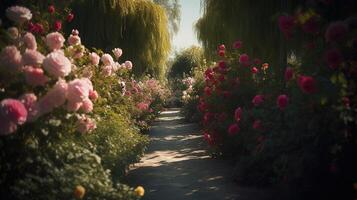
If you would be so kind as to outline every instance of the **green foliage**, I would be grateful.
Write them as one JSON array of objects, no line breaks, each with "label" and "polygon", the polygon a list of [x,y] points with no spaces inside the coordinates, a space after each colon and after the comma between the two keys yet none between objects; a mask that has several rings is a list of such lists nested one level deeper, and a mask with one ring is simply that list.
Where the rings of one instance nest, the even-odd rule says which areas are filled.
[{"label": "green foliage", "polygon": [[194,69],[204,65],[204,61],[203,52],[201,48],[196,46],[192,46],[192,47],[185,49],[178,53],[177,53],[170,69],[169,74],[168,74],[170,78],[182,78],[186,75],[191,76]]},{"label": "green foliage", "polygon": [[150,1],[144,0],[135,1],[131,0],[105,0],[101,1],[91,0],[82,0],[73,2],[73,9],[76,16],[72,24],[68,29],[77,28],[83,35],[82,40],[85,45],[88,46],[110,50],[116,47],[120,46],[125,53],[121,59],[124,61],[130,58],[134,65],[133,72],[136,76],[140,77],[146,74],[151,74],[158,78],[162,79],[165,71],[165,64],[171,47],[170,40],[170,36],[168,30],[168,20],[164,8]]}]

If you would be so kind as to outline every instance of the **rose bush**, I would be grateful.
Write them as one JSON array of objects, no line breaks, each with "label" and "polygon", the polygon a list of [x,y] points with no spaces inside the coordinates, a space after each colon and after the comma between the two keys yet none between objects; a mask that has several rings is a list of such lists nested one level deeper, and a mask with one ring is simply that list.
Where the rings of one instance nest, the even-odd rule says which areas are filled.
[{"label": "rose bush", "polygon": [[[198,94],[196,110],[187,100],[184,107],[192,113],[198,110],[202,113],[200,120],[204,130],[204,138],[217,154],[232,157],[237,161],[236,178],[238,182],[250,185],[265,185],[278,184],[292,186],[292,195],[312,199],[353,199],[355,192],[352,185],[357,181],[354,158],[357,152],[356,135],[356,72],[355,68],[356,58],[355,18],[351,12],[345,12],[346,6],[336,1],[310,1],[306,4],[299,3],[300,7],[294,15],[283,15],[278,18],[278,25],[286,39],[295,45],[301,44],[293,49],[287,66],[279,66],[286,69],[284,74],[277,74],[270,70],[269,65],[245,53],[240,41],[234,43],[235,48],[230,52],[219,46],[217,52],[217,62],[201,72],[202,75],[194,80],[204,79],[204,84],[198,80],[193,86],[193,94]],[[332,8],[342,11],[332,17],[328,15]],[[347,4],[356,5],[351,0]]]},{"label": "rose bush", "polygon": [[[48,8],[49,15],[44,12],[42,16],[37,14],[33,18],[30,10],[19,5],[8,9],[7,14],[17,27],[9,31],[1,30],[1,45],[0,62],[0,145],[2,150],[0,154],[0,195],[1,199],[23,199],[31,197],[38,199],[73,199],[78,185],[85,189],[81,192],[82,197],[90,199],[138,199],[139,197],[133,189],[119,182],[131,163],[137,162],[143,152],[148,141],[147,137],[139,133],[144,123],[146,130],[150,122],[160,110],[165,98],[165,89],[155,78],[147,78],[140,81],[131,78],[132,63],[125,60],[121,65],[118,60],[123,52],[119,49],[113,49],[114,60],[111,55],[96,49],[91,51],[81,44],[80,33],[74,29],[67,39],[60,31],[63,23],[56,18],[56,26],[47,26],[46,22],[61,15],[53,5]],[[138,109],[137,104],[146,104],[145,109]]]}]

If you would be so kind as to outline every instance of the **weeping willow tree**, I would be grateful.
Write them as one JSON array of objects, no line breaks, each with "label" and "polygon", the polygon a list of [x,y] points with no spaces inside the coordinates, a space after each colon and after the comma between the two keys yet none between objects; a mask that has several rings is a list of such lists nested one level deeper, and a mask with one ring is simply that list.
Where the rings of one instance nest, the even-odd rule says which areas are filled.
[{"label": "weeping willow tree", "polygon": [[118,47],[123,48],[124,54],[122,60],[130,59],[134,64],[133,72],[137,76],[141,76],[145,74],[150,74],[158,78],[163,78],[165,70],[165,64],[171,47],[167,16],[163,7],[148,0],[80,0],[74,1],[71,6],[76,16],[70,28],[77,28],[81,34],[82,42],[87,46],[99,48],[109,51],[113,48]]},{"label": "weeping willow tree", "polygon": [[206,0],[201,3],[204,12],[202,18],[200,18],[196,24],[196,29],[198,38],[202,43],[205,50],[205,54],[209,59],[216,53],[217,45],[224,43],[229,47],[234,41],[239,40],[243,41],[244,51],[250,55],[261,58],[270,63],[276,73],[282,73],[282,67],[286,62],[286,46],[277,25],[277,15],[290,9],[292,5],[288,0],[258,0],[253,3],[249,0]]},{"label": "weeping willow tree", "polygon": [[204,59],[203,50],[199,47],[195,46],[191,46],[193,47],[187,48],[176,54],[169,72],[168,74],[170,78],[183,78],[184,75],[188,75],[191,76],[194,69],[195,68],[200,67],[204,65]]}]

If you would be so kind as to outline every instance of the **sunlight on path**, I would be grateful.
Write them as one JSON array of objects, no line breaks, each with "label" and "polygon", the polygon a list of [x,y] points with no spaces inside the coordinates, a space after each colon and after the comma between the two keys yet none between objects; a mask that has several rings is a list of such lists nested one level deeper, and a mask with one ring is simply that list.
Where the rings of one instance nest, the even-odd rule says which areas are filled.
[{"label": "sunlight on path", "polygon": [[256,189],[239,187],[233,181],[231,177],[232,167],[222,160],[218,159],[211,159],[209,155],[206,151],[207,147],[199,131],[199,127],[195,124],[190,124],[184,123],[178,109],[171,109],[162,113],[150,131],[151,142],[148,150],[140,163],[135,164],[131,169],[128,176],[129,184],[132,186],[142,185],[145,189],[146,193],[143,200],[239,200],[267,200],[266,192]]}]

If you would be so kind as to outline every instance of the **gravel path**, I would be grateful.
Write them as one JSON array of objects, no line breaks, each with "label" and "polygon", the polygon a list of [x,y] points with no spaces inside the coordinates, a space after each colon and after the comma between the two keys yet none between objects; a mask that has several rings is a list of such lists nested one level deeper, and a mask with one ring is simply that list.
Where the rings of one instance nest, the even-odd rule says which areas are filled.
[{"label": "gravel path", "polygon": [[133,166],[128,175],[129,185],[133,186],[142,185],[145,189],[145,193],[144,200],[264,200],[269,199],[266,191],[258,189],[240,187],[233,182],[231,174],[233,170],[231,165],[222,160],[212,159],[206,151],[207,147],[202,137],[196,124],[192,124],[184,123],[179,114],[179,109],[170,109],[162,113],[150,131],[151,142],[147,152],[140,162]]}]

